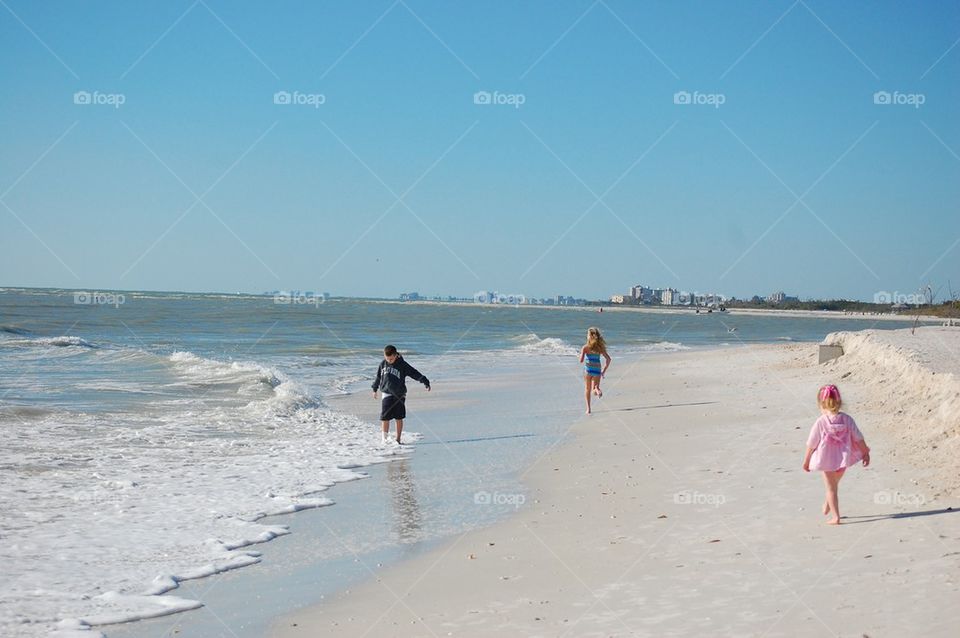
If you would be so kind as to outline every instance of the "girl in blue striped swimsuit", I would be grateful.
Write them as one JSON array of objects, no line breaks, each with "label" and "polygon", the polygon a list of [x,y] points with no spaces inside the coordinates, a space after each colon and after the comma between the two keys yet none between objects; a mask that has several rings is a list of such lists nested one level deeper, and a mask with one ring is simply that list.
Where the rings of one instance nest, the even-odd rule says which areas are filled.
[{"label": "girl in blue striped swimsuit", "polygon": [[[602,392],[600,388],[600,381],[607,370],[612,360],[608,353],[604,339],[598,328],[590,327],[587,332],[587,342],[580,350],[579,361],[584,364],[586,414],[591,414],[591,394],[595,394],[602,398]],[[606,361],[601,369],[601,356]]]}]

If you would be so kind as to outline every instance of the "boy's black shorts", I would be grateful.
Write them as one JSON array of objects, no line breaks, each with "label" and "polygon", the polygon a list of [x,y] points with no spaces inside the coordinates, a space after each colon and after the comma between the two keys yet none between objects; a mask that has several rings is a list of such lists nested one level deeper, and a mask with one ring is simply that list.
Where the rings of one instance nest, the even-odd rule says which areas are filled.
[{"label": "boy's black shorts", "polygon": [[399,397],[390,395],[382,397],[380,420],[387,421],[397,419],[404,419],[406,415],[405,410],[405,397]]}]

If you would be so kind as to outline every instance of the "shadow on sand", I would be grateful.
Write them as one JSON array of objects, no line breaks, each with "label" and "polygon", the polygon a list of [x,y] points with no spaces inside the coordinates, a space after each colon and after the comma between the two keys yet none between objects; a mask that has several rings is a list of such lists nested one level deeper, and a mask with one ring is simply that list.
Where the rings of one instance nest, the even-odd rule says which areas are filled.
[{"label": "shadow on sand", "polygon": [[418,443],[417,445],[444,444],[474,442],[508,439],[532,437],[537,435],[530,433],[520,433],[522,434],[503,435],[486,437],[468,438],[453,440],[448,440],[426,441]]},{"label": "shadow on sand", "polygon": [[937,515],[948,513],[960,512],[960,509],[954,509],[950,507],[942,509],[908,512],[903,512],[880,515],[849,516],[842,516],[841,519],[844,525],[850,524],[861,523],[875,522],[883,520],[909,518]]},{"label": "shadow on sand", "polygon": [[605,410],[610,412],[619,411],[628,411],[643,410],[665,408],[675,407],[709,405],[720,403],[717,401],[709,401],[707,402],[694,402],[644,406],[639,406],[609,410]]}]

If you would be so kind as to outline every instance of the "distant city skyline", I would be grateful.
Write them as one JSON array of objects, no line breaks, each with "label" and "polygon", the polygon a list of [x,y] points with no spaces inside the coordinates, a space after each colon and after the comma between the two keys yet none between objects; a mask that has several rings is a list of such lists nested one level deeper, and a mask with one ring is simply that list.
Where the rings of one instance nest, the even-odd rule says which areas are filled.
[{"label": "distant city skyline", "polygon": [[945,298],[948,281],[960,289],[960,121],[954,116],[960,100],[960,5],[807,2],[651,4],[621,0],[472,4],[418,0],[256,7],[223,2],[47,4],[8,0],[0,10],[0,60],[6,92],[0,107],[0,286],[239,292],[292,289],[327,291],[336,296],[394,298],[404,290],[475,291],[490,285],[539,297],[610,298],[631,278],[680,289],[688,282],[738,298],[784,290],[802,298],[870,300],[886,291],[912,293],[929,284]]},{"label": "distant city skyline", "polygon": [[[108,295],[115,292],[129,292],[172,294],[199,294],[257,296],[270,296],[289,299],[280,303],[301,304],[338,297],[343,298],[389,300],[477,300],[478,292],[486,292],[499,299],[487,303],[499,303],[514,304],[514,298],[540,302],[562,298],[574,302],[612,302],[614,296],[629,297],[630,293],[615,293],[595,298],[564,294],[546,295],[528,295],[521,293],[501,293],[495,290],[475,292],[471,294],[460,293],[411,291],[385,295],[335,294],[328,291],[294,288],[260,291],[226,290],[139,289],[131,288],[34,286],[0,286],[0,289],[62,290],[75,294],[79,293],[87,296]],[[837,297],[817,297],[805,295],[790,295],[781,290],[739,296],[726,294],[720,291],[703,291],[678,288],[650,288],[658,292],[670,290],[676,293],[728,300],[749,301],[755,298],[778,303],[784,301],[860,301],[884,305],[897,304],[917,305],[944,302],[951,298],[947,292],[921,288],[914,291],[877,291],[872,299],[856,299]],[[687,301],[675,302],[671,305],[686,305]]]}]

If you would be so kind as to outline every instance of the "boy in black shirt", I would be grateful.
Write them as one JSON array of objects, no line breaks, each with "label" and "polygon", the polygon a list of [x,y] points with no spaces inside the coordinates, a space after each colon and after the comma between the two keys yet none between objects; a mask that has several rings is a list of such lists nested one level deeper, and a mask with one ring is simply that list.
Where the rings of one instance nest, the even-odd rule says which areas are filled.
[{"label": "boy in black shirt", "polygon": [[405,413],[405,404],[406,390],[405,377],[409,377],[424,384],[429,392],[431,388],[429,380],[412,366],[406,362],[393,345],[387,345],[384,349],[384,359],[378,368],[373,385],[373,397],[377,398],[378,389],[382,394],[381,412],[380,416],[382,429],[382,442],[386,443],[388,438],[390,420],[396,420],[396,441],[400,445]]}]

